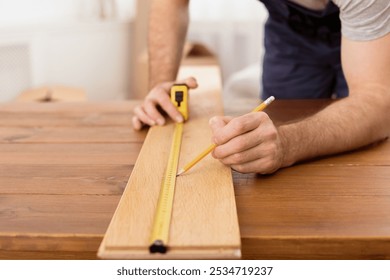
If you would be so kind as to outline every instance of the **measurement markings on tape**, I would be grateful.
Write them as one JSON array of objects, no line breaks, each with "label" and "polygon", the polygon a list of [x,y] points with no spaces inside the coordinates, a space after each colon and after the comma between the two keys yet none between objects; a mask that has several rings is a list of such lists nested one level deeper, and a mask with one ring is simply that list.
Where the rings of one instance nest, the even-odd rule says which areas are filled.
[{"label": "measurement markings on tape", "polygon": [[[170,230],[173,206],[178,165],[184,124],[178,122],[175,126],[168,161],[167,167],[160,191],[155,214],[150,240],[151,244],[149,248],[150,253],[166,253],[168,249],[169,235]],[[188,120],[188,89],[186,85],[174,85],[171,89],[171,100],[183,116],[184,120]]]}]

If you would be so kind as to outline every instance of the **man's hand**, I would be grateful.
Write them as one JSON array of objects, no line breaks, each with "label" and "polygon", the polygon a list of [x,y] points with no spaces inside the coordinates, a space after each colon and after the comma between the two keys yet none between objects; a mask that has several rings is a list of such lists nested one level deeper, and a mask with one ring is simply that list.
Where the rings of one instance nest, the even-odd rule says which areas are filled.
[{"label": "man's hand", "polygon": [[[157,124],[158,125],[165,125],[165,119],[163,115],[159,110],[160,109],[164,112],[166,112],[171,119],[177,122],[183,122],[183,118],[181,114],[170,100],[170,89],[175,82],[166,82],[157,85],[151,90],[147,96],[142,104],[138,106],[134,109],[134,117],[132,118],[133,128],[139,130],[145,125],[153,126]],[[190,77],[183,81],[177,83],[185,84],[191,89],[198,87],[196,79]]]},{"label": "man's hand", "polygon": [[266,174],[273,173],[281,167],[283,162],[283,146],[278,131],[267,114],[263,112],[254,112],[236,118],[228,117],[214,117],[210,119],[210,124],[213,134],[212,140],[217,146],[212,154],[214,158],[218,159],[223,163],[235,170],[242,173],[249,173],[253,172],[257,173]]},{"label": "man's hand", "polygon": [[[182,116],[176,108],[171,102],[169,96],[170,88],[176,82],[166,82],[175,80],[182,57],[182,52],[188,26],[189,18],[189,0],[152,0],[150,9],[148,37],[149,69],[149,85],[152,89],[147,96],[142,104],[135,108],[132,120],[133,128],[139,130],[145,125],[164,125],[165,119],[163,115],[159,110],[159,108],[175,121],[182,122]],[[191,89],[197,87],[197,81],[193,78],[189,78],[179,83],[185,83]]]}]

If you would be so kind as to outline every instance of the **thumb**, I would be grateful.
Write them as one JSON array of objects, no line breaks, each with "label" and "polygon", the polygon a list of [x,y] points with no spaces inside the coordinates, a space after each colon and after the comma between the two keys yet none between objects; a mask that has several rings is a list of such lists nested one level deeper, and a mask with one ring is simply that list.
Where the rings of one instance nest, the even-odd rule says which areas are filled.
[{"label": "thumb", "polygon": [[219,133],[217,132],[224,127],[229,123],[232,118],[233,117],[225,116],[214,116],[209,120],[209,124],[212,131],[213,136],[212,138],[212,142],[216,143],[215,139],[215,135]]},{"label": "thumb", "polygon": [[225,126],[229,121],[230,120],[226,120],[225,117],[221,116],[215,116],[211,118],[210,117],[209,124],[210,126],[213,132],[214,132],[219,129]]}]

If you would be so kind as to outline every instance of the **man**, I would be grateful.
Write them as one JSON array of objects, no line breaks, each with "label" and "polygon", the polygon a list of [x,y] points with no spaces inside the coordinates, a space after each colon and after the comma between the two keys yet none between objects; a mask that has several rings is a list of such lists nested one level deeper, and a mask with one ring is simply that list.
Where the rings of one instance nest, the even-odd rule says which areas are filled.
[{"label": "man", "polygon": [[[218,145],[213,152],[213,156],[232,168],[243,173],[255,172],[263,174],[272,173],[279,169],[309,158],[351,150],[388,137],[390,129],[390,0],[334,0],[330,3],[326,0],[262,0],[271,14],[266,24],[265,39],[266,53],[264,58],[263,97],[274,95],[278,98],[310,98],[329,97],[334,94],[343,98],[327,107],[313,116],[298,122],[276,127],[266,113],[250,113],[236,118],[226,117],[215,117],[210,120],[214,143]],[[140,130],[143,125],[162,125],[166,122],[156,107],[161,107],[174,121],[182,122],[182,117],[168,99],[168,91],[176,77],[180,61],[188,23],[188,0],[154,0],[151,9],[149,40],[150,70],[150,85],[152,89],[142,104],[134,110],[133,127]],[[196,88],[197,84],[195,78],[189,78],[184,81],[191,88]],[[338,16],[339,10],[341,21],[341,37]],[[341,64],[339,49],[341,45]]]}]

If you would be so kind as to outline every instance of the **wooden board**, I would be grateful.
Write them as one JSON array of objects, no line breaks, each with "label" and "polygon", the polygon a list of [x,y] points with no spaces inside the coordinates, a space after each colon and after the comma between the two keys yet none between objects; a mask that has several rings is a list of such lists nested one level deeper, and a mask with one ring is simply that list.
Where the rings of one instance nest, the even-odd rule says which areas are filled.
[{"label": "wooden board", "polygon": [[[113,259],[148,259],[161,258],[174,259],[239,258],[241,254],[240,249],[240,238],[231,173],[230,169],[211,157],[207,157],[187,173],[177,178],[171,226],[170,231],[169,250],[167,254],[150,254],[148,249],[150,244],[149,240],[157,201],[169,154],[174,125],[171,123],[162,127],[154,127],[150,129],[125,190],[99,250],[98,257]],[[199,80],[200,88],[190,92],[190,119],[184,126],[183,140],[179,163],[179,167],[194,158],[200,151],[209,145],[211,136],[208,121],[211,116],[223,114],[220,90],[219,68],[215,66],[203,66],[198,68],[200,73],[190,73],[198,78],[205,77]]]},{"label": "wooden board", "polygon": [[[94,259],[126,185],[144,140],[130,125],[133,107],[140,101],[112,101],[101,103],[0,103],[0,125],[2,141],[0,147],[0,259]],[[272,175],[241,174],[233,172],[238,217],[240,225],[242,259],[390,259],[390,139],[377,145],[352,152],[311,161],[280,170]],[[277,100],[266,110],[276,122],[292,121],[311,114],[330,102],[322,100]],[[28,138],[21,139],[19,129],[30,129],[33,134]],[[124,128],[135,135],[129,137],[122,133]],[[247,113],[236,105],[234,109],[239,114]],[[80,132],[85,128],[92,134]],[[49,132],[55,128],[56,134]],[[112,125],[112,134],[108,130]]]},{"label": "wooden board", "polygon": [[29,89],[22,92],[16,99],[16,101],[21,102],[82,102],[87,100],[87,96],[85,90],[81,88],[77,88],[64,86],[60,86],[44,86],[42,87]]}]

